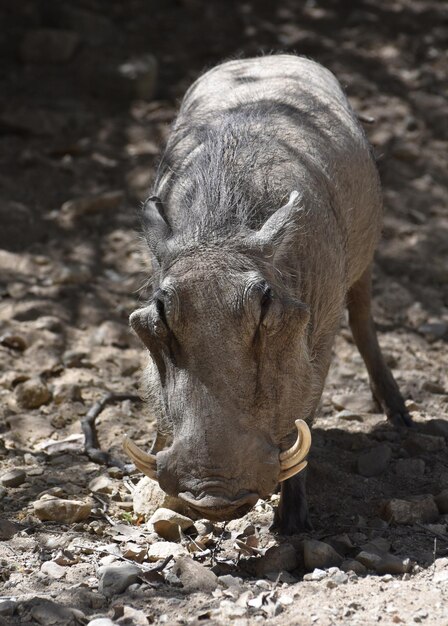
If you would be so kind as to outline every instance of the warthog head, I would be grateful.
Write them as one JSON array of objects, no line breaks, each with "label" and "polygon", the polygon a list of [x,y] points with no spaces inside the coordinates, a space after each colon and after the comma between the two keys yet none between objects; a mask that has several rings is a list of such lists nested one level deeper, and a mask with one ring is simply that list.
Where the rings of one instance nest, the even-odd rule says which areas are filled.
[{"label": "warthog head", "polygon": [[312,367],[307,345],[308,310],[304,303],[295,298],[275,266],[274,257],[282,254],[287,243],[292,211],[297,214],[297,193],[293,192],[288,203],[273,214],[260,229],[245,233],[236,244],[182,246],[180,253],[159,201],[151,198],[145,209],[149,244],[161,266],[156,288],[149,303],[131,315],[131,325],[149,351],[148,382],[150,400],[158,412],[159,431],[167,434],[171,445],[154,455],[143,452],[127,438],[124,447],[139,469],[158,481],[164,491],[183,500],[191,507],[209,519],[224,520],[244,515],[259,498],[270,495],[278,483],[303,469],[311,440],[308,426],[298,416],[306,416],[309,407]]}]

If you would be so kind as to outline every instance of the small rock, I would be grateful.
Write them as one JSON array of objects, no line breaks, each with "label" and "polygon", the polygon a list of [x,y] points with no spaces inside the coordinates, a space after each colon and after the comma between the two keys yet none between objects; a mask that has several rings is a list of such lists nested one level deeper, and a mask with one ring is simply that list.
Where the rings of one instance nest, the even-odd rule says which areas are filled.
[{"label": "small rock", "polygon": [[298,582],[298,579],[287,571],[281,571],[279,572],[267,572],[265,576],[270,581],[278,583],[295,584]]},{"label": "small rock", "polygon": [[218,577],[218,581],[220,585],[224,586],[226,588],[236,588],[240,589],[242,585],[242,579],[236,576],[230,575],[232,574],[226,574],[228,575],[223,575]]},{"label": "small rock", "polygon": [[99,576],[98,591],[107,597],[109,597],[124,592],[130,585],[139,581],[142,570],[136,565],[125,563],[121,563],[116,565],[107,565],[99,568],[98,572]]},{"label": "small rock", "polygon": [[358,414],[374,412],[376,409],[375,405],[370,394],[366,393],[359,393],[357,394],[342,394],[331,397],[331,401],[334,407],[339,410],[348,410]]},{"label": "small rock", "polygon": [[82,624],[87,621],[84,614],[80,610],[73,608],[64,606],[53,601],[36,597],[22,603],[22,607],[27,611],[29,610],[31,619],[26,620],[34,624],[39,624],[43,626],[72,626],[75,624]]},{"label": "small rock", "polygon": [[396,461],[395,468],[395,473],[400,476],[408,477],[419,476],[423,476],[425,471],[425,462],[423,459],[415,458],[410,458],[408,459],[400,459]]},{"label": "small rock", "polygon": [[5,519],[0,519],[0,541],[8,540],[14,536],[22,528],[17,524]]},{"label": "small rock", "polygon": [[296,550],[292,544],[284,543],[277,546],[273,546],[267,550],[265,555],[258,559],[255,564],[255,571],[257,576],[263,576],[270,572],[277,572],[282,570],[289,571],[296,569],[299,565],[299,561]]},{"label": "small rock", "polygon": [[441,514],[448,514],[448,489],[445,489],[434,498],[438,508]]},{"label": "small rock", "polygon": [[72,523],[81,521],[87,519],[91,512],[91,503],[75,500],[69,500],[57,498],[46,498],[34,502],[34,514],[42,521],[56,521],[66,523]]},{"label": "small rock", "polygon": [[419,326],[418,332],[423,335],[431,342],[444,338],[445,335],[448,335],[448,323],[441,321],[439,322],[428,322]]},{"label": "small rock", "polygon": [[447,392],[446,391],[445,387],[441,384],[435,381],[425,381],[422,386],[422,389],[429,392],[429,393],[436,394],[444,394]]},{"label": "small rock", "polygon": [[53,393],[53,399],[56,404],[61,404],[64,402],[82,402],[82,398],[81,391],[79,385],[70,383],[64,383],[56,386]]},{"label": "small rock", "polygon": [[184,556],[177,559],[173,569],[174,574],[179,578],[182,583],[185,590],[190,592],[193,591],[200,591],[209,593],[215,590],[218,585],[218,577],[208,569],[188,556]]},{"label": "small rock", "polygon": [[327,577],[327,572],[324,570],[319,568],[315,568],[312,572],[304,575],[303,580],[310,581],[318,581],[322,580]]},{"label": "small rock", "polygon": [[367,451],[360,455],[357,465],[359,474],[366,477],[370,477],[378,475],[384,472],[387,468],[392,456],[391,448],[386,444],[382,444]]},{"label": "small rock", "polygon": [[153,527],[155,532],[160,536],[169,541],[178,541],[182,538],[179,530],[186,531],[193,527],[193,521],[189,518],[166,508],[160,508],[150,517],[149,524]]},{"label": "small rock", "polygon": [[110,618],[104,617],[100,617],[92,620],[88,622],[87,626],[116,626],[116,622],[113,622]]},{"label": "small rock", "polygon": [[368,569],[372,570],[376,570],[376,566],[381,562],[382,557],[377,554],[364,551],[362,551],[356,556],[356,560],[358,561]]},{"label": "small rock", "polygon": [[41,572],[47,575],[52,578],[56,579],[60,579],[64,577],[66,573],[66,568],[57,564],[53,561],[45,561],[41,567]]},{"label": "small rock", "polygon": [[360,562],[356,560],[352,559],[348,559],[343,562],[340,567],[344,572],[348,572],[352,571],[359,576],[364,576],[367,572],[367,568]]},{"label": "small rock", "polygon": [[375,554],[381,556],[389,551],[391,545],[389,541],[381,537],[377,537],[362,545],[360,550],[367,552]]},{"label": "small rock", "polygon": [[155,561],[165,559],[170,555],[175,558],[187,555],[188,554],[186,548],[180,544],[172,542],[158,542],[151,545],[148,549],[147,557],[149,561]]},{"label": "small rock", "polygon": [[448,570],[445,571],[435,572],[433,579],[434,583],[447,583],[448,581]]},{"label": "small rock", "polygon": [[59,64],[69,61],[73,56],[79,44],[79,36],[75,33],[70,31],[57,29],[39,29],[37,30],[31,30],[27,33],[22,41],[20,48],[20,52],[22,60],[27,63],[52,63]]},{"label": "small rock", "polygon": [[375,565],[375,570],[377,574],[381,575],[385,574],[389,574],[393,575],[406,573],[410,571],[411,565],[410,559],[402,559],[394,555],[390,554],[386,554],[381,557],[381,561]]},{"label": "small rock", "polygon": [[180,499],[169,496],[162,490],[157,482],[144,476],[137,484],[133,492],[133,502],[134,512],[139,515],[143,515],[147,520],[160,508],[167,508],[183,514],[191,516],[188,509]]},{"label": "small rock", "polygon": [[15,397],[17,402],[22,408],[29,409],[35,409],[49,402],[51,398],[51,393],[47,386],[38,378],[33,378],[17,385],[15,389]]},{"label": "small rock", "polygon": [[27,343],[25,339],[21,336],[16,334],[10,333],[6,333],[0,337],[0,344],[17,351],[22,352],[27,348]]},{"label": "small rock", "polygon": [[335,551],[333,547],[326,543],[315,540],[308,539],[304,541],[304,562],[306,569],[311,570],[318,568],[322,569],[334,566],[340,566],[343,560],[341,556]]},{"label": "small rock", "polygon": [[436,452],[442,450],[446,447],[446,443],[444,437],[423,434],[421,433],[410,433],[404,443],[404,446],[411,455],[419,455],[428,452]]},{"label": "small rock", "polygon": [[14,469],[2,475],[0,479],[1,484],[5,487],[9,487],[14,488],[19,486],[25,482],[26,478],[26,474],[24,470],[18,469]]},{"label": "small rock", "polygon": [[116,490],[116,486],[113,480],[107,475],[102,475],[95,478],[90,481],[88,487],[90,491],[94,493],[111,494]]},{"label": "small rock", "polygon": [[17,602],[10,600],[2,600],[4,601],[0,601],[0,617],[9,617],[13,616],[17,606]]},{"label": "small rock", "polygon": [[448,439],[448,419],[432,419],[425,424],[425,430],[428,434],[433,435],[440,437],[445,437],[443,438]]},{"label": "small rock", "polygon": [[352,421],[363,422],[364,420],[362,416],[357,412],[356,412],[346,409],[343,410],[338,412],[335,417],[347,421]]},{"label": "small rock", "polygon": [[386,502],[382,508],[381,515],[386,521],[401,524],[428,523],[437,521],[439,516],[439,512],[433,497],[429,495],[425,496],[416,496],[407,500],[393,499]]}]

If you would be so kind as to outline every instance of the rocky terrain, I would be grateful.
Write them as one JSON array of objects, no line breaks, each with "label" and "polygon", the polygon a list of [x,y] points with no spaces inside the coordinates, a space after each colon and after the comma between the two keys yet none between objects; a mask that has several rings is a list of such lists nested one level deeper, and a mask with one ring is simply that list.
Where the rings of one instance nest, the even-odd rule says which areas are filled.
[{"label": "rocky terrain", "polygon": [[[197,0],[133,1],[24,1],[0,6],[0,186],[0,625],[35,625],[256,624],[448,624],[448,66],[448,4],[434,0],[276,2],[201,2]],[[366,372],[344,320],[334,350],[334,358],[314,430],[308,477],[313,532],[285,538],[270,531],[278,495],[258,504],[246,517],[223,525],[190,518],[189,511],[174,511],[156,485],[128,467],[120,445],[125,432],[146,448],[154,435],[154,421],[148,408],[131,398],[107,404],[97,418],[100,444],[116,460],[108,467],[92,462],[85,454],[81,420],[107,393],[139,395],[144,352],[128,327],[128,315],[144,298],[150,264],[139,236],[137,207],[147,194],[178,103],[188,85],[205,68],[229,56],[246,56],[274,50],[294,51],[322,62],[336,73],[363,119],[376,155],[384,189],[385,223],[374,275],[375,313],[382,345],[417,426],[406,434],[395,432],[371,403]]]}]

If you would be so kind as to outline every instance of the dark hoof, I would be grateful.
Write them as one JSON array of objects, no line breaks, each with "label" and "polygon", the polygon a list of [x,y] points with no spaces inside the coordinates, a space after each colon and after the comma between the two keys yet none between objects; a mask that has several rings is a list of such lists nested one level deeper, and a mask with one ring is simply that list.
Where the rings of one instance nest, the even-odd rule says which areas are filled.
[{"label": "dark hoof", "polygon": [[308,513],[304,519],[293,518],[296,516],[290,516],[281,520],[277,510],[275,515],[273,524],[270,529],[270,530],[282,535],[286,536],[300,534],[306,532],[313,531],[314,529],[308,515]]},{"label": "dark hoof", "polygon": [[388,419],[393,426],[398,429],[406,429],[415,427],[415,424],[412,419],[409,413],[405,409],[404,411],[394,412],[387,415]]}]

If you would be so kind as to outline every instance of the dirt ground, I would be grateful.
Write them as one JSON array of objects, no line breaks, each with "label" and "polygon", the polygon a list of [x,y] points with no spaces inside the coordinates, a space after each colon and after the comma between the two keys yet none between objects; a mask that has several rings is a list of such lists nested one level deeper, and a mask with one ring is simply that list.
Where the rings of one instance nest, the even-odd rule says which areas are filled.
[{"label": "dirt ground", "polygon": [[[448,51],[448,4],[442,0],[278,1],[131,0],[127,2],[25,0],[0,5],[0,528],[0,624],[84,624],[101,616],[119,624],[393,624],[448,625],[448,509],[432,498],[448,488]],[[334,349],[334,358],[314,430],[308,484],[314,531],[305,536],[281,537],[269,531],[276,499],[259,505],[243,519],[226,525],[196,522],[198,536],[166,545],[131,504],[140,473],[125,477],[119,469],[97,465],[84,456],[80,420],[107,393],[139,393],[144,351],[128,328],[128,316],[144,298],[149,263],[139,238],[137,208],[148,191],[180,97],[198,73],[223,59],[279,50],[307,55],[329,67],[343,84],[355,109],[367,120],[366,130],[376,153],[384,190],[385,222],[374,274],[375,313],[381,343],[417,425],[410,435],[397,434],[371,405],[365,368],[344,322]],[[378,573],[373,566],[357,574],[325,569],[320,574],[307,564],[303,545],[312,538],[332,545],[347,563],[373,540],[406,563],[400,574]],[[154,436],[154,423],[145,405],[127,400],[107,406],[98,419],[101,447],[125,462],[120,442],[126,431],[145,446]],[[45,495],[90,503],[90,516],[76,521],[38,520],[35,504]],[[107,594],[98,566],[137,562],[143,571],[123,593]],[[413,501],[415,517],[401,523],[385,512],[391,500]],[[204,567],[183,576],[174,562],[188,552]],[[155,571],[147,547],[174,558]],[[266,549],[284,545],[277,562],[267,566]],[[361,465],[371,449],[372,476]],[[206,573],[212,571],[220,577],[210,587]],[[422,502],[429,503],[432,513],[426,516]],[[292,549],[292,563],[284,556]]]}]

